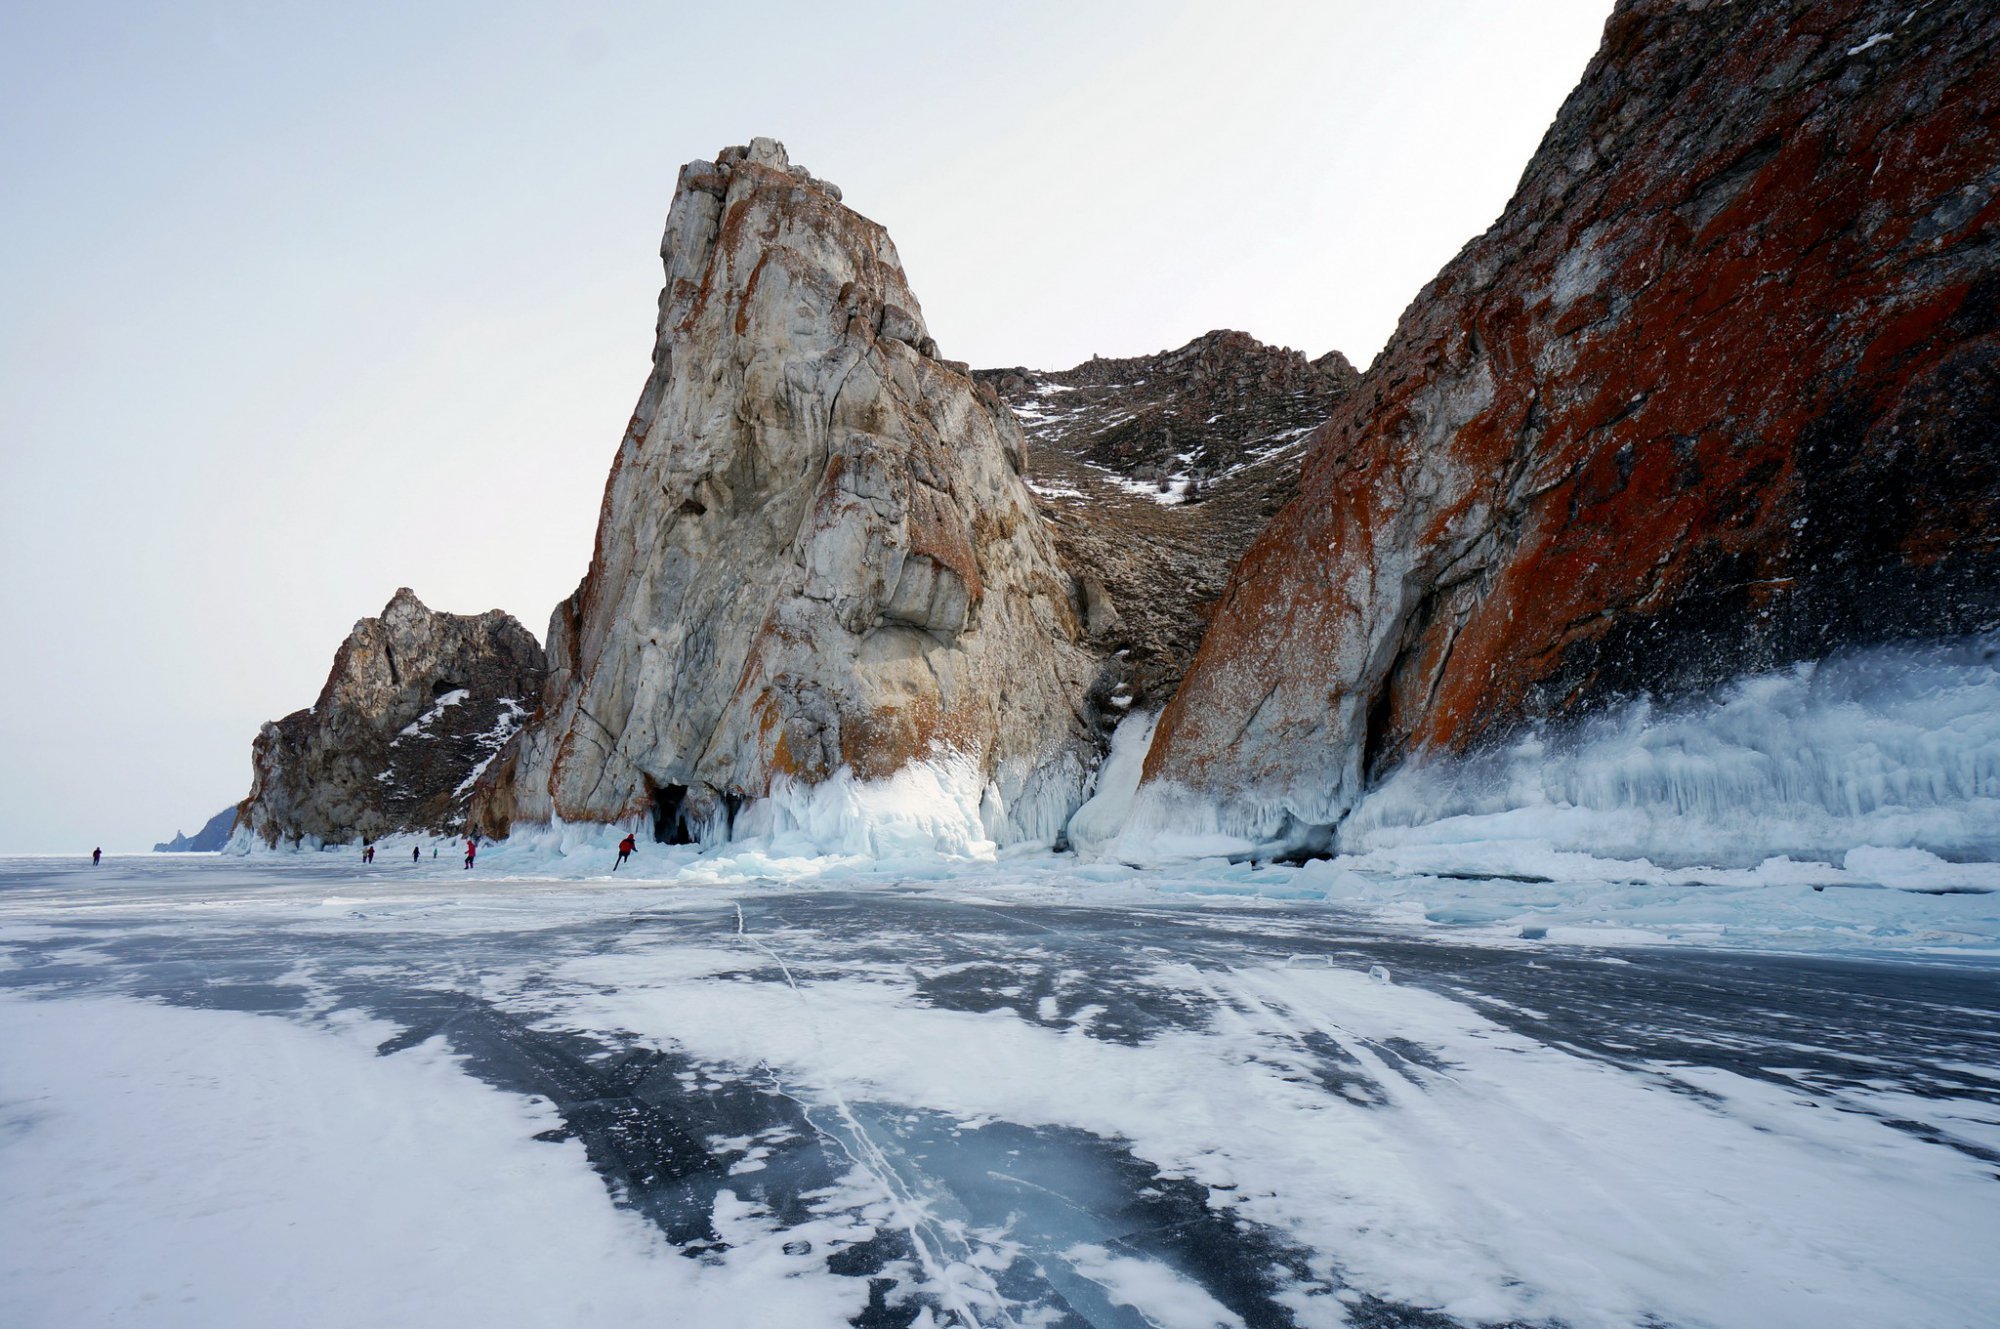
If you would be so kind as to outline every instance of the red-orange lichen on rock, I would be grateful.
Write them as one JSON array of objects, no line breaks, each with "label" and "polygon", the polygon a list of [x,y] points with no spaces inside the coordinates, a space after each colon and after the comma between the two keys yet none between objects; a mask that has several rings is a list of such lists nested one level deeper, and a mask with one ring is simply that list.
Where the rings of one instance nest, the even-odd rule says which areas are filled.
[{"label": "red-orange lichen on rock", "polygon": [[1381,357],[1315,441],[1300,492],[1241,563],[1185,685],[1163,716],[1146,772],[1224,801],[1235,826],[1259,833],[1336,820],[1370,778],[1416,748],[1463,748],[1529,718],[1566,715],[1616,693],[1680,688],[1867,638],[1966,631],[2000,622],[2000,232],[2000,9],[1968,1],[1913,8],[1865,0],[1708,6],[1642,0],[1618,6],[1598,53],[1493,229],[1462,251],[1411,308]]}]

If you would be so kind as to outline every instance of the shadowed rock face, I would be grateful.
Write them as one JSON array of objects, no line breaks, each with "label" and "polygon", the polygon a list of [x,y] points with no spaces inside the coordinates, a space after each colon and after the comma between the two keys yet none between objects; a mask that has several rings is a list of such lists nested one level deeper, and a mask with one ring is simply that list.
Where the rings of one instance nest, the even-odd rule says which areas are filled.
[{"label": "shadowed rock face", "polygon": [[1566,717],[1620,692],[1671,691],[1857,641],[1980,630],[2000,621],[2000,8],[1974,0],[1918,6],[1862,0],[1712,4],[1624,2],[1503,215],[1418,297],[1383,354],[1314,442],[1295,499],[1244,557],[1185,684],[1163,716],[1147,769],[1156,796],[1178,786],[1222,802],[1234,827],[1259,836],[1337,820],[1370,778],[1417,748],[1462,749],[1531,717]]},{"label": "shadowed rock face", "polygon": [[1024,474],[1064,561],[1078,575],[1090,643],[1111,653],[1093,688],[1092,700],[1107,711],[1156,710],[1173,694],[1191,660],[1234,562],[1293,493],[1307,440],[1359,377],[1337,350],[1311,361],[1298,351],[1267,345],[1242,332],[1218,329],[1175,349],[1145,356],[1091,360],[1066,370],[999,369],[976,372],[1014,409],[1029,443]]},{"label": "shadowed rock face", "polygon": [[[1000,837],[1053,835],[1078,793],[1095,745],[1082,700],[1097,663],[1081,644],[1076,592],[1019,477],[1022,440],[1011,412],[961,364],[940,359],[886,232],[841,204],[838,191],[788,161],[780,144],[764,139],[683,168],[661,247],[666,269],[652,373],[612,466],[589,574],[550,622],[551,675],[541,718],[495,773],[480,801],[481,824],[498,832],[518,819],[612,821],[648,814],[712,835],[742,801],[766,795],[781,776],[812,785],[846,767],[863,779],[889,775],[915,760],[957,754],[990,783],[991,831]],[[1021,808],[1042,807],[1037,825],[1023,824]]]},{"label": "shadowed rock face", "polygon": [[1265,345],[1244,332],[1216,329],[1176,349],[1147,356],[1091,360],[1067,370],[1039,371],[1020,367],[977,371],[978,380],[993,385],[1019,416],[1035,449],[1062,453],[1106,473],[1155,485],[1176,504],[1199,502],[1210,489],[1280,458],[1295,464],[1306,435],[1326,420],[1334,403],[1352,391],[1359,377],[1341,352],[1331,351],[1314,361],[1293,350]]},{"label": "shadowed rock face", "polygon": [[409,830],[445,833],[461,828],[474,777],[507,742],[541,691],[545,677],[544,653],[529,631],[498,609],[476,616],[432,612],[407,588],[399,590],[378,618],[361,619],[336,654],[333,668],[315,706],[264,725],[253,745],[253,787],[237,811],[237,822],[266,843],[344,843]]}]

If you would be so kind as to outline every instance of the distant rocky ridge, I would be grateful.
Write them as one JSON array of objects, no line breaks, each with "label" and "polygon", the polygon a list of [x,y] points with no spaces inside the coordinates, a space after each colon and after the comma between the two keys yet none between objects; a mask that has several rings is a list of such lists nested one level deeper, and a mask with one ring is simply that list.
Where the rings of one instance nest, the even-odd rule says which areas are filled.
[{"label": "distant rocky ridge", "polygon": [[153,845],[154,852],[218,852],[227,845],[238,815],[238,808],[233,805],[212,816],[192,838],[178,831],[170,841]]},{"label": "distant rocky ridge", "polygon": [[589,574],[550,621],[550,677],[539,716],[481,787],[475,820],[492,834],[523,822],[651,820],[661,840],[726,837],[746,807],[841,776],[879,780],[917,763],[948,766],[971,787],[986,838],[1051,841],[1081,797],[1101,729],[1084,700],[1102,662],[1086,644],[1080,596],[1021,477],[1023,440],[1012,412],[961,363],[941,359],[889,237],[765,138],[683,168],[660,249],[666,270],[651,374],[611,469]]},{"label": "distant rocky ridge", "polygon": [[506,743],[539,696],[546,674],[543,649],[519,622],[496,609],[474,617],[431,611],[407,588],[398,590],[379,617],[360,620],[338,652],[316,705],[264,725],[253,745],[253,786],[234,814],[237,830],[268,846],[346,843],[403,831],[449,833],[461,828],[474,779]]},{"label": "distant rocky ridge", "polygon": [[1337,350],[1311,361],[1298,351],[1268,346],[1240,331],[1215,330],[1177,349],[1148,356],[1091,360],[1067,370],[1041,371],[1019,368],[977,371],[976,378],[993,386],[1020,417],[1033,445],[1149,486],[1169,502],[1198,501],[1213,487],[1264,461],[1301,454],[1305,437],[1326,420],[1334,404],[1350,393],[1360,376]]},{"label": "distant rocky ridge", "polygon": [[975,372],[1014,408],[1029,442],[1025,474],[1063,558],[1078,578],[1091,642],[1112,653],[1096,702],[1129,710],[1157,709],[1171,696],[1191,661],[1230,570],[1266,522],[1294,493],[1307,438],[1351,391],[1359,375],[1337,350],[1310,361],[1298,351],[1265,345],[1241,331],[1219,330],[1153,356],[1093,359],[1068,370],[997,369]]},{"label": "distant rocky ridge", "polygon": [[1366,786],[1415,751],[1461,751],[1532,718],[1562,719],[1629,692],[1669,693],[1853,642],[1971,632],[2000,623],[2000,29],[2000,10],[1987,3],[1694,3],[1625,0],[1502,216],[1421,292],[1369,373],[1312,444],[1298,494],[1244,557],[1185,684],[1163,715],[1146,767],[1154,817],[1219,806],[1228,830],[1307,843],[1338,821]]}]

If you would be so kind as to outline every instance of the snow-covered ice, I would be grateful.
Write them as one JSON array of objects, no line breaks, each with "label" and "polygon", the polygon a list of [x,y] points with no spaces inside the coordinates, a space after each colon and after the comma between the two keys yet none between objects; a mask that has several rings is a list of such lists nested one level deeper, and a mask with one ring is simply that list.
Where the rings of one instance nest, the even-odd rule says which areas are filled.
[{"label": "snow-covered ice", "polygon": [[[1840,952],[1890,949],[1834,933],[1760,934],[1756,950],[1617,945],[1612,926],[1560,939],[1337,898],[1352,868],[1212,864],[1154,871],[1033,853],[905,873],[864,858],[793,860],[646,846],[655,880],[534,878],[527,847],[499,845],[469,874],[447,857],[361,866],[345,855],[0,862],[0,1321],[11,1325],[534,1324],[1201,1326],[1328,1325],[1985,1326],[1999,1302],[2000,965],[1934,938],[1887,962]],[[1996,897],[1763,885],[1744,890],[1952,911]],[[577,867],[599,851],[582,835],[544,860]],[[1634,938],[1659,942],[1672,930],[1634,904]]]},{"label": "snow-covered ice", "polygon": [[343,851],[0,862],[0,1324],[704,1324],[1210,1329],[1293,1325],[1990,1326],[2000,1303],[2000,641],[1864,651],[1747,679],[1671,708],[1637,702],[1464,759],[1414,763],[1373,791],[1338,829],[1334,856],[1294,866],[1230,832],[1213,806],[1158,807],[1138,785],[1155,717],[1127,715],[1099,772],[993,783],[946,751],[887,780],[777,789],[703,846],[647,844],[614,873],[619,827],[550,824],[485,847],[468,873],[451,842],[390,836],[372,866]]},{"label": "snow-covered ice", "polygon": [[400,1030],[348,1009],[303,1022],[108,995],[39,1000],[0,996],[0,1193],[8,1220],[0,1251],[0,1322],[12,1326],[256,1326],[455,1325],[647,1323],[663,1304],[679,1307],[691,1321],[717,1325],[844,1325],[866,1300],[851,1284],[776,1263],[772,1224],[738,1223],[749,1260],[714,1268],[682,1259],[637,1215],[609,1204],[580,1143],[536,1138],[563,1123],[544,1098],[499,1092],[462,1073],[443,1036],[382,1056],[377,1046]]}]

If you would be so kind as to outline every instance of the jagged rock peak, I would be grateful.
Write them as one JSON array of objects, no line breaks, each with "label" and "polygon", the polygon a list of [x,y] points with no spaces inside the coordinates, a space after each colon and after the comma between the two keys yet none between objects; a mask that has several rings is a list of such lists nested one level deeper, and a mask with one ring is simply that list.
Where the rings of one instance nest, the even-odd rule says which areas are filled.
[{"label": "jagged rock peak", "polygon": [[795,164],[772,139],[683,167],[661,244],[665,275],[652,371],[611,467],[590,572],[552,618],[545,715],[495,772],[479,802],[482,824],[654,817],[660,835],[721,834],[750,802],[849,773],[865,780],[948,757],[984,784],[986,822],[995,839],[1051,836],[1079,791],[1095,742],[1080,703],[1096,664],[1081,642],[1075,586],[1060,565],[1020,476],[1022,441],[1012,413],[957,362],[940,360],[888,234]]},{"label": "jagged rock peak", "polygon": [[1621,0],[1581,84],[1567,100],[1502,216],[1428,285],[1306,460],[1299,494],[1243,558],[1183,687],[1163,716],[1146,766],[1159,799],[1179,789],[1251,837],[1335,822],[1363,789],[1409,752],[1464,748],[1528,720],[1565,718],[1622,693],[1667,693],[1872,639],[1976,632],[2000,622],[2000,65],[2000,11],[1987,0],[1690,3]]},{"label": "jagged rock peak", "polygon": [[546,670],[543,649],[519,622],[498,609],[474,616],[431,611],[409,588],[400,588],[377,617],[361,619],[343,642],[315,705],[263,726],[253,745],[253,787],[238,810],[237,823],[268,845],[346,843],[400,831],[451,831],[460,826],[473,779],[513,734],[543,688]]},{"label": "jagged rock peak", "polygon": [[842,193],[837,185],[814,176],[801,164],[791,163],[783,143],[768,137],[756,137],[746,146],[734,146],[724,149],[714,160],[714,165],[725,169],[736,163],[746,162],[755,165],[785,172],[805,185],[828,195],[835,201],[842,200]]},{"label": "jagged rock peak", "polygon": [[1336,348],[1311,361],[1314,368],[1345,391],[1351,392],[1360,382],[1361,374],[1344,354]]}]

